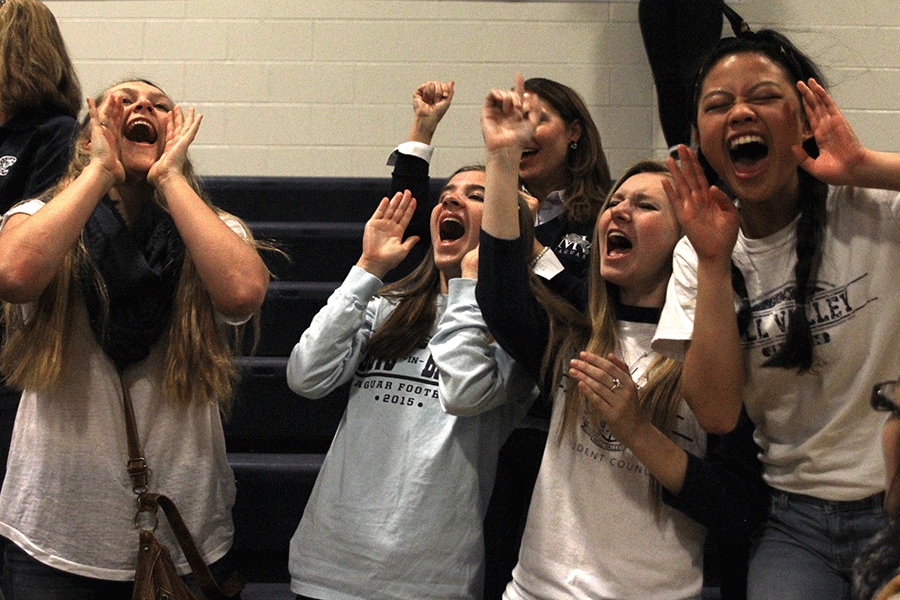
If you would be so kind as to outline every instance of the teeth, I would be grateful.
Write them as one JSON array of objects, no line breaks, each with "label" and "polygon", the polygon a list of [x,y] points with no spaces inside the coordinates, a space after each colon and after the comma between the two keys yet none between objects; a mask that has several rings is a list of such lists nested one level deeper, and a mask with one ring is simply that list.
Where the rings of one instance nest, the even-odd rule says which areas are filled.
[{"label": "teeth", "polygon": [[619,231],[610,231],[607,236],[607,252],[608,254],[615,251],[626,251],[631,249],[633,245],[630,239]]},{"label": "teeth", "polygon": [[731,142],[730,148],[734,149],[739,146],[744,144],[755,143],[764,144],[764,140],[760,136],[756,135],[745,135],[734,139]]}]

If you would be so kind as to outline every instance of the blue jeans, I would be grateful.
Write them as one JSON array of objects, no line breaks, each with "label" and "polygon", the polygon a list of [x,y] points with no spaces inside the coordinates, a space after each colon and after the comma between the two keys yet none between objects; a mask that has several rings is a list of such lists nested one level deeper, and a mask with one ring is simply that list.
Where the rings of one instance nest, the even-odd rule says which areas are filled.
[{"label": "blue jeans", "polygon": [[748,578],[748,600],[849,600],[851,596],[852,566],[866,542],[885,526],[886,522],[883,512],[883,493],[859,501],[843,502],[831,502],[807,496],[772,490],[771,510],[762,535],[751,554]]},{"label": "blue jeans", "polygon": [[[110,598],[130,598],[133,590],[133,581],[114,581],[98,579],[72,574],[49,566],[33,558],[18,546],[10,542],[6,547],[3,563],[2,590],[4,600],[90,600]],[[209,566],[214,578],[221,583],[234,572],[233,560],[229,554]],[[205,598],[192,573],[182,577],[188,586],[200,598]]]}]

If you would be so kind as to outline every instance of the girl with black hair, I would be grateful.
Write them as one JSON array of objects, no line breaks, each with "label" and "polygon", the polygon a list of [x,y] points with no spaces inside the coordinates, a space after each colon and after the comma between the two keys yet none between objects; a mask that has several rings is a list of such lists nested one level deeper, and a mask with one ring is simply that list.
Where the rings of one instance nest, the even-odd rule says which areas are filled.
[{"label": "girl with black hair", "polygon": [[[760,31],[722,40],[700,69],[695,88],[696,123],[701,157],[680,146],[680,164],[668,159],[675,183],[666,185],[686,237],[675,250],[674,273],[653,348],[684,359],[682,391],[706,431],[726,431],[735,425],[743,403],[755,424],[766,480],[774,495],[766,529],[751,558],[748,598],[849,598],[851,564],[863,543],[883,526],[882,503],[885,477],[879,437],[885,418],[869,409],[870,382],[891,378],[900,359],[900,297],[892,267],[900,260],[900,156],[865,149],[821,84],[822,78],[813,62],[776,31]],[[702,164],[708,166],[737,197],[737,207],[717,186],[709,187]]]}]

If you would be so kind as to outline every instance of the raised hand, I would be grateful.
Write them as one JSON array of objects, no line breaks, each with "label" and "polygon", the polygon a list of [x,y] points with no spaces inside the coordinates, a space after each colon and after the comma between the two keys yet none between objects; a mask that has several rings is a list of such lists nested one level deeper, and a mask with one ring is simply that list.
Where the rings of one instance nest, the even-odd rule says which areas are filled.
[{"label": "raised hand", "polygon": [[639,427],[648,420],[640,413],[638,391],[627,366],[621,359],[611,354],[604,358],[583,350],[577,359],[571,359],[569,375],[575,380],[590,409],[607,425],[619,441],[628,444],[633,440]]},{"label": "raised hand", "polygon": [[410,133],[409,141],[415,141],[427,144],[431,144],[432,139],[438,125],[450,106],[454,91],[454,82],[430,81],[419,86],[413,93],[413,105],[415,117]]},{"label": "raised hand", "polygon": [[808,83],[798,82],[797,87],[801,94],[810,129],[819,149],[819,156],[812,159],[801,146],[795,146],[794,151],[802,168],[821,181],[834,185],[853,184],[855,171],[865,158],[866,150],[827,91],[815,79],[810,79]]},{"label": "raised hand", "polygon": [[695,153],[689,148],[680,144],[678,150],[680,163],[669,157],[666,163],[673,180],[671,182],[664,178],[662,183],[682,230],[688,238],[701,259],[729,260],[739,231],[740,219],[738,210],[730,198],[716,186],[709,186]]},{"label": "raised hand", "polygon": [[180,106],[176,104],[166,125],[165,144],[163,153],[150,169],[147,175],[148,182],[157,187],[167,178],[173,175],[178,176],[183,176],[183,170],[187,155],[188,148],[195,138],[203,116],[195,114],[194,108],[189,108],[185,114]]},{"label": "raised hand", "polygon": [[122,182],[125,178],[125,171],[119,156],[119,137],[121,129],[123,116],[123,109],[121,104],[117,102],[110,95],[98,109],[92,98],[87,98],[89,112],[91,133],[91,162],[108,172],[115,182]]},{"label": "raised hand", "polygon": [[481,120],[486,153],[504,149],[521,152],[531,140],[541,114],[541,109],[533,97],[524,93],[524,79],[521,74],[517,74],[515,86],[512,91],[496,89],[489,91],[484,103]]},{"label": "raised hand", "polygon": [[366,224],[364,230],[362,254],[356,265],[381,279],[404,259],[410,250],[419,240],[419,236],[411,236],[404,241],[403,235],[415,210],[416,202],[408,190],[402,193],[398,192],[391,199],[383,198],[372,216]]}]

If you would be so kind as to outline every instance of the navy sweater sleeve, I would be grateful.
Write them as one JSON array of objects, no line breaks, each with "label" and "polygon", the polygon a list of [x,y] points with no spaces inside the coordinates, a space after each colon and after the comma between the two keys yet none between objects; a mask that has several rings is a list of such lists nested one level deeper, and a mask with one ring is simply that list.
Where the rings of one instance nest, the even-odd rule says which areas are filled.
[{"label": "navy sweater sleeve", "polygon": [[430,219],[432,210],[437,202],[437,198],[430,198],[429,162],[416,156],[397,152],[391,180],[390,196],[408,189],[417,202],[416,209],[403,237],[417,236],[420,238],[407,257],[385,277],[385,282],[396,281],[414,270],[431,250]]},{"label": "navy sweater sleeve", "polygon": [[501,240],[482,231],[480,235],[478,280],[476,287],[476,298],[488,328],[501,347],[523,365],[537,382],[539,379],[544,352],[549,340],[549,320],[546,312],[534,295],[530,286],[528,266],[525,260],[525,250],[521,237],[514,240]]},{"label": "navy sweater sleeve", "polygon": [[753,440],[754,425],[743,410],[738,423],[733,431],[725,435],[708,435],[707,454],[704,460],[688,453],[688,465],[680,495],[675,496],[664,490],[663,499],[670,506],[684,513],[707,528],[710,536],[735,543],[748,540],[755,534],[765,517],[768,506],[768,492],[761,476],[760,450]]}]

